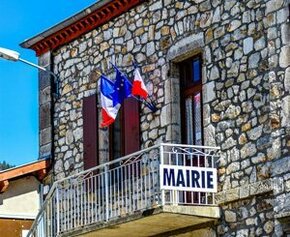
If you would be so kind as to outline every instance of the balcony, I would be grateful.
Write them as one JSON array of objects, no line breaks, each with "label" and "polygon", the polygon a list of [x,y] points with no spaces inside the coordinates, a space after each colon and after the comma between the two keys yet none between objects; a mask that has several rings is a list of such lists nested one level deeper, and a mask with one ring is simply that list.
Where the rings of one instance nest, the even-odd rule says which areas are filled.
[{"label": "balcony", "polygon": [[216,189],[217,183],[215,164],[216,164],[218,148],[214,147],[197,146],[170,144],[160,144],[87,170],[54,183],[28,235],[30,237],[80,236],[132,236],[132,233],[138,233],[138,236],[152,236],[168,232],[172,233],[177,230],[187,228],[194,228],[198,225],[215,222],[219,217],[219,210],[215,203],[214,193]]}]

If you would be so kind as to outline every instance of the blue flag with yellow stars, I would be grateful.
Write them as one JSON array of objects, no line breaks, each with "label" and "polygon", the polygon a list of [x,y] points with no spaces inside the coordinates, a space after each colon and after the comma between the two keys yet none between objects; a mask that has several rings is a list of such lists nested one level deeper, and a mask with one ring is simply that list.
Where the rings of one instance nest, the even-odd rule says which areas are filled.
[{"label": "blue flag with yellow stars", "polygon": [[118,104],[122,104],[123,101],[127,98],[131,96],[132,86],[131,82],[128,79],[114,64],[112,64],[116,72],[116,78],[114,84],[114,92],[112,93],[113,101],[113,106],[117,105]]}]

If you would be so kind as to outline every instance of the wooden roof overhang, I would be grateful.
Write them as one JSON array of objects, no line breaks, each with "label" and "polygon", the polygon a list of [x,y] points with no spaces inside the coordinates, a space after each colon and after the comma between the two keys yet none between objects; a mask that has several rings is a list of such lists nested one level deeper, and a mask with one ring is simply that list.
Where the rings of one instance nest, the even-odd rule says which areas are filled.
[{"label": "wooden roof overhang", "polygon": [[9,181],[12,180],[18,179],[27,176],[31,175],[35,176],[40,182],[46,176],[50,167],[50,159],[44,159],[46,160],[41,160],[27,164],[9,169],[0,172],[0,193],[1,193],[6,191],[9,185]]},{"label": "wooden roof overhang", "polygon": [[110,20],[118,16],[144,1],[145,0],[101,0],[96,3],[64,21],[41,33],[27,40],[20,44],[22,47],[31,49],[35,51],[37,56],[39,56],[47,52],[55,49],[65,44],[94,29],[99,26],[104,24]]}]

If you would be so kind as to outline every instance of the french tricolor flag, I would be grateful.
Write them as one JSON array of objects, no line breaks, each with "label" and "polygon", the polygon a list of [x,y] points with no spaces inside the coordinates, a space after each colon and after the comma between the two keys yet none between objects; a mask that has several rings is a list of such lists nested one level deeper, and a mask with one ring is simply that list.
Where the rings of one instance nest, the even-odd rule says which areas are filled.
[{"label": "french tricolor flag", "polygon": [[134,79],[132,87],[132,95],[139,96],[145,99],[148,97],[148,91],[141,76],[140,72],[138,68],[135,68],[134,75]]},{"label": "french tricolor flag", "polygon": [[117,115],[119,109],[121,105],[119,104],[113,105],[113,98],[112,94],[114,93],[114,83],[103,75],[101,75],[100,86],[100,93],[101,97],[102,111],[101,110],[102,116],[102,121],[101,126],[104,127],[108,126],[114,122]]}]

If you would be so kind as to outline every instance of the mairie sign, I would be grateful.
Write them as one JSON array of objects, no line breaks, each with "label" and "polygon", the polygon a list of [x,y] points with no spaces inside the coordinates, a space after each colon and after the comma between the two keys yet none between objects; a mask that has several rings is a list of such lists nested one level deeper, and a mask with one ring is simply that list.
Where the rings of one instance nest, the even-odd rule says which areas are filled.
[{"label": "mairie sign", "polygon": [[215,168],[195,167],[186,166],[168,165],[160,165],[160,179],[161,189],[168,190],[192,191],[199,192],[217,192],[217,171]]}]

